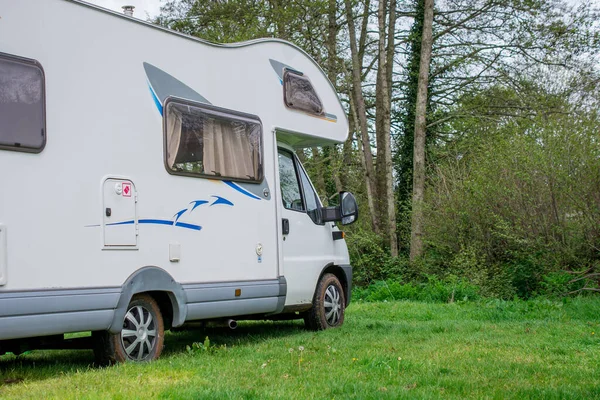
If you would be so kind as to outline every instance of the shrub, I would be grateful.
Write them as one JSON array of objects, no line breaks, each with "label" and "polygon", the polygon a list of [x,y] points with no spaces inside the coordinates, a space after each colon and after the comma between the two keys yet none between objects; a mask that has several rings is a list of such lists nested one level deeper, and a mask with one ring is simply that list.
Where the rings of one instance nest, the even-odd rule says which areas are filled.
[{"label": "shrub", "polygon": [[428,302],[442,302],[465,301],[474,300],[479,298],[479,288],[462,279],[451,277],[441,280],[434,276],[428,276],[425,282],[418,283],[408,282],[408,283],[392,280],[378,281],[367,287],[363,288],[355,288],[353,295],[354,300],[373,301],[414,300]]},{"label": "shrub", "polygon": [[[560,272],[584,268],[600,260],[600,224],[600,148],[597,144],[598,116],[590,113],[577,116],[557,113],[524,119],[508,118],[501,123],[463,120],[455,123],[461,139],[444,148],[444,156],[431,175],[426,194],[425,234],[430,254],[428,270],[442,277],[452,274],[462,277],[481,287],[483,294],[508,298],[516,295],[527,298],[537,293],[555,294],[569,291]],[[486,97],[477,100],[480,105],[490,104]]]},{"label": "shrub", "polygon": [[401,277],[407,270],[408,261],[403,258],[391,257],[381,238],[371,231],[365,230],[361,230],[350,233],[346,236],[348,248],[350,253],[350,259],[353,266],[353,280],[356,285],[367,285],[375,281],[389,279],[396,279]]}]

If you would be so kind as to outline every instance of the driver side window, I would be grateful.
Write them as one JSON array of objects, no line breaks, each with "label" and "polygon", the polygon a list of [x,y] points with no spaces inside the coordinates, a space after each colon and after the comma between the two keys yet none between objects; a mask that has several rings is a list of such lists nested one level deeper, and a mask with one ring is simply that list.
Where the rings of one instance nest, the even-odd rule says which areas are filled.
[{"label": "driver side window", "polygon": [[305,171],[298,161],[294,157],[292,153],[283,149],[279,149],[279,170],[281,191],[283,204],[286,209],[302,212],[306,212],[315,224],[323,225],[321,211],[321,203]]},{"label": "driver side window", "polygon": [[280,149],[279,152],[279,168],[280,182],[283,204],[285,208],[296,211],[305,211],[302,199],[300,187],[298,181],[295,165],[292,154]]}]

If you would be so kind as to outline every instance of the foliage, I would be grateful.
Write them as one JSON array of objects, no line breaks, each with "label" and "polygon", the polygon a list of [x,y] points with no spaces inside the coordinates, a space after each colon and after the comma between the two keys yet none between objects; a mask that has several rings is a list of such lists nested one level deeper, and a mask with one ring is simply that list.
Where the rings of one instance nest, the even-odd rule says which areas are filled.
[{"label": "foliage", "polygon": [[[427,237],[431,251],[440,254],[439,268],[453,271],[460,276],[468,276],[490,294],[508,298],[514,294],[525,298],[536,292],[557,290],[556,272],[594,269],[599,258],[600,238],[600,152],[597,131],[600,122],[595,112],[565,112],[567,106],[558,98],[549,94],[545,97],[537,93],[529,102],[544,102],[547,111],[551,105],[554,111],[538,114],[532,109],[512,111],[528,113],[527,117],[498,116],[489,122],[466,118],[455,123],[454,127],[463,137],[444,150],[442,161],[437,165],[428,189],[428,218]],[[465,102],[462,107],[494,108],[493,101],[501,92],[504,99],[517,98],[528,93],[518,94],[495,88]]]},{"label": "foliage", "polygon": [[350,257],[353,268],[353,281],[355,285],[366,285],[375,281],[391,278],[397,278],[403,275],[408,269],[408,259],[397,257],[392,257],[386,248],[380,236],[366,229],[354,231],[346,236],[347,243],[350,253]]},{"label": "foliage", "polygon": [[394,280],[378,281],[371,285],[365,288],[355,288],[353,295],[354,300],[377,301],[408,300],[430,302],[447,302],[475,300],[479,298],[479,288],[463,279],[459,279],[454,276],[441,280],[434,276],[427,276],[426,281],[421,283],[412,283],[414,282],[403,283]]},{"label": "foliage", "polygon": [[276,37],[294,42],[310,53],[314,58],[323,63],[326,59],[323,43],[327,26],[327,20],[326,16],[327,4],[326,0],[300,0],[292,2],[277,0],[266,1],[262,0],[238,0],[216,1],[180,0],[168,0],[161,8],[161,13],[153,22],[184,33],[217,43],[232,43],[267,37]]},{"label": "foliage", "polygon": [[199,353],[213,353],[219,350],[226,350],[226,345],[221,346],[217,346],[213,344],[212,345],[208,336],[206,336],[204,342],[193,342],[191,346],[190,345],[186,346],[186,352],[191,355]]}]

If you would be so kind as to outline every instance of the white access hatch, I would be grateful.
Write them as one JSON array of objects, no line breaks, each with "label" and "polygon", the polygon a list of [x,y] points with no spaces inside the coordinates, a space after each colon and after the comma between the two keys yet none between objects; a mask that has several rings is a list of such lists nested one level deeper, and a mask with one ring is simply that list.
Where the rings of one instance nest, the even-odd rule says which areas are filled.
[{"label": "white access hatch", "polygon": [[137,195],[133,182],[129,179],[109,178],[104,181],[103,188],[103,222],[104,246],[137,246],[137,224],[138,224],[136,211]]}]

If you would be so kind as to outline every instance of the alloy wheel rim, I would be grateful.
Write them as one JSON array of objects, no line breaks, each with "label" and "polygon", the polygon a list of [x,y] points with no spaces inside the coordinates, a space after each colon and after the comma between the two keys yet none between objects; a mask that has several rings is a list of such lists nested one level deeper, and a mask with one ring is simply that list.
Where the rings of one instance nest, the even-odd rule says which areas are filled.
[{"label": "alloy wheel rim", "polygon": [[339,291],[337,287],[333,285],[329,285],[325,292],[324,306],[325,312],[325,317],[328,324],[332,326],[337,324],[340,320],[342,311],[341,296]]},{"label": "alloy wheel rim", "polygon": [[124,319],[123,328],[121,332],[121,342],[126,353],[129,359],[140,361],[145,359],[153,351],[156,341],[156,325],[151,313],[145,308],[139,305],[130,308],[126,314]]}]

